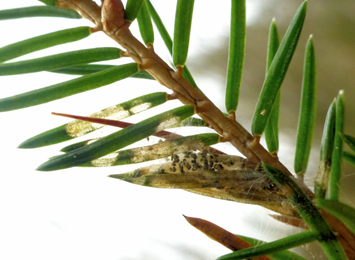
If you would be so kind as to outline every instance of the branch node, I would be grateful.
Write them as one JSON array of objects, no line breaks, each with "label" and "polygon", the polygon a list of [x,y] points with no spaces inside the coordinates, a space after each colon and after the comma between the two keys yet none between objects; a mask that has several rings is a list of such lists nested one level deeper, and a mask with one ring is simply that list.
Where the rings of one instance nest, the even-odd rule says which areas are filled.
[{"label": "branch node", "polygon": [[205,100],[199,100],[201,101],[196,100],[196,109],[197,113],[203,113],[208,111],[210,107],[210,103]]},{"label": "branch node", "polygon": [[236,121],[236,116],[234,110],[232,113],[231,111],[227,117],[232,121]]},{"label": "branch node", "polygon": [[126,22],[124,18],[125,14],[124,13],[124,8],[122,2],[119,0],[105,0],[102,5],[101,12],[102,18],[102,22],[104,29],[107,33],[111,33],[114,34],[114,32],[121,28]]},{"label": "branch node", "polygon": [[259,145],[261,136],[253,136],[255,137],[251,140],[247,140],[247,144],[246,142],[247,147],[251,150],[253,150]]},{"label": "branch node", "polygon": [[231,140],[232,136],[229,132],[223,131],[223,136],[221,138],[221,142],[229,142]]},{"label": "branch node", "polygon": [[178,99],[178,98],[175,92],[171,93],[173,94],[168,94],[168,100],[174,100]]},{"label": "branch node", "polygon": [[177,66],[177,71],[175,72],[178,78],[183,78],[183,71],[184,67],[182,66]]}]

